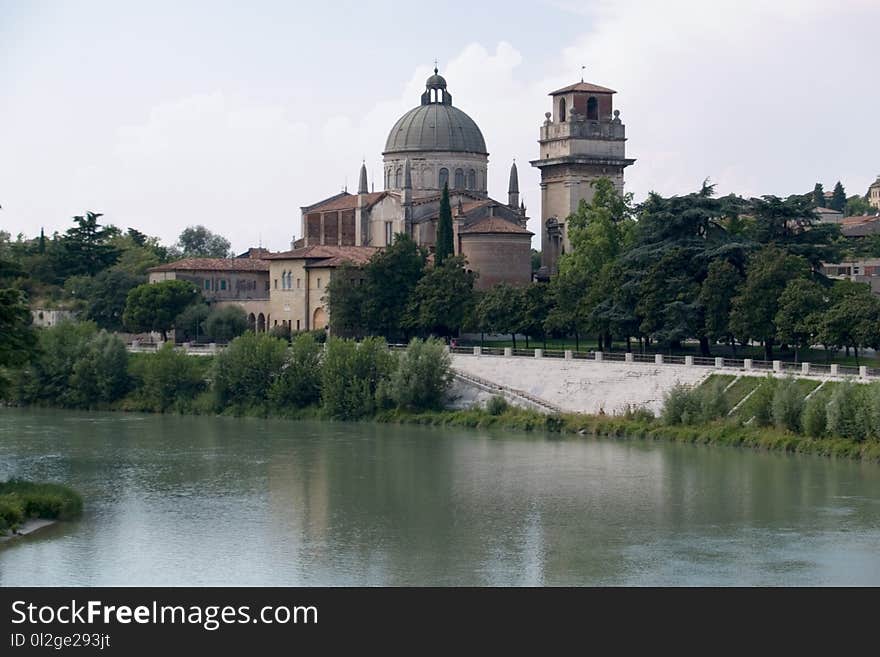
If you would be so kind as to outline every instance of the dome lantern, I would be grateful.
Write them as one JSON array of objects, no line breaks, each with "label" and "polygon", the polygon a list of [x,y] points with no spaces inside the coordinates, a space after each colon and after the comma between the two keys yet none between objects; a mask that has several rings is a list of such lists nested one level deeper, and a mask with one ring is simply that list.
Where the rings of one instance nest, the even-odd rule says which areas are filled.
[{"label": "dome lantern", "polygon": [[421,104],[426,105],[434,103],[438,103],[448,105],[452,105],[452,95],[446,90],[447,86],[446,80],[438,72],[438,68],[435,66],[433,75],[426,80],[426,89],[421,98]]}]

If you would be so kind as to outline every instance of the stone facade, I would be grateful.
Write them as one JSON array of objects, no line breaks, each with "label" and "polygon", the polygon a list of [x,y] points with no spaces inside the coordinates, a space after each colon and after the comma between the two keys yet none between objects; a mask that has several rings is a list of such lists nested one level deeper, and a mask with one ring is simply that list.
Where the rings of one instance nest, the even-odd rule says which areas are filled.
[{"label": "stone facade", "polygon": [[623,169],[636,161],[625,157],[625,127],[619,118],[619,111],[612,109],[612,96],[616,91],[582,81],[551,93],[553,100],[553,111],[545,113],[545,122],[540,129],[539,144],[539,159],[530,163],[541,170],[541,238],[543,275],[548,276],[557,271],[559,257],[571,248],[567,232],[567,217],[576,211],[581,200],[591,202],[593,195],[593,183],[601,177],[609,178],[622,193],[624,184]]},{"label": "stone facade", "polygon": [[867,194],[867,200],[871,206],[880,210],[880,175],[878,175],[877,180],[869,186]]}]

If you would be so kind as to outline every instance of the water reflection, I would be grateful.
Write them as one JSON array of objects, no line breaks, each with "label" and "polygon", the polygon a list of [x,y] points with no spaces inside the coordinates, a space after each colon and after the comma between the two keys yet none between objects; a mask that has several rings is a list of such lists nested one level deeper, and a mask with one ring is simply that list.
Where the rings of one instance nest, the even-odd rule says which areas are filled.
[{"label": "water reflection", "polygon": [[874,548],[880,538],[880,466],[728,449],[621,441],[596,441],[513,434],[351,424],[299,423],[267,420],[3,410],[0,416],[0,475],[70,482],[88,499],[85,517],[0,549],[0,585],[183,585],[310,585],[403,584],[550,585],[579,584],[880,584],[880,558]]}]

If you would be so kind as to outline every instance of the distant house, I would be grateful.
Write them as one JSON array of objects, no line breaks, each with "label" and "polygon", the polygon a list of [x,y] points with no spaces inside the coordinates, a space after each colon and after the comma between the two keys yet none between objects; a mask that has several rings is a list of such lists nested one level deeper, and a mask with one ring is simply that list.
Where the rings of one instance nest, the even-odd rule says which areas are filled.
[{"label": "distant house", "polygon": [[870,205],[880,210],[880,175],[878,175],[876,181],[869,186],[866,197]]},{"label": "distant house", "polygon": [[54,326],[63,321],[72,320],[75,316],[74,311],[63,309],[57,309],[37,308],[31,310],[32,320],[33,325],[40,328],[49,328]]},{"label": "distant house", "polygon": [[843,213],[827,207],[815,207],[815,212],[820,222],[825,223],[832,223],[839,224],[843,218]]},{"label": "distant house", "polygon": [[839,223],[841,227],[841,232],[844,237],[854,239],[860,239],[871,235],[880,234],[880,216],[874,215],[863,215],[843,218]]},{"label": "distant house", "polygon": [[834,279],[844,279],[868,284],[874,294],[880,295],[880,258],[865,258],[865,259],[835,263],[822,263],[821,270],[828,277]]}]

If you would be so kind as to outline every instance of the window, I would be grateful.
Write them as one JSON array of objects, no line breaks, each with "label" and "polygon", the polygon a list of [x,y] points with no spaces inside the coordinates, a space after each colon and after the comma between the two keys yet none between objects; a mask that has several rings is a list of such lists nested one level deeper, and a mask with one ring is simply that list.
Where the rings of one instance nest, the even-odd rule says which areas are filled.
[{"label": "window", "polygon": [[227,282],[225,279],[221,279],[220,282],[220,290],[226,290],[227,288]]},{"label": "window", "polygon": [[210,279],[206,279],[204,282],[204,289],[206,290],[210,290],[211,288],[211,283]]},{"label": "window", "polygon": [[459,168],[455,170],[454,187],[456,189],[464,189],[464,173],[462,169]]},{"label": "window", "polygon": [[467,190],[477,190],[476,177],[476,173],[474,169],[470,169],[468,173],[467,184]]},{"label": "window", "polygon": [[319,276],[319,278],[317,278],[317,288],[319,288],[320,289],[322,285],[322,280]]},{"label": "window", "polygon": [[296,330],[299,331],[300,329],[300,320],[297,320],[296,323]]},{"label": "window", "polygon": [[592,120],[598,120],[598,100],[594,97],[589,97],[587,104],[587,119]]},{"label": "window", "polygon": [[298,290],[301,286],[301,279],[298,278],[296,282],[297,282],[297,288]]},{"label": "window", "polygon": [[402,184],[402,168],[398,167],[396,170],[395,175],[395,188],[401,188]]},{"label": "window", "polygon": [[278,279],[274,279],[274,288],[277,289],[278,289]]},{"label": "window", "polygon": [[441,168],[439,172],[439,185],[438,185],[441,190],[448,184],[449,172],[447,168]]},{"label": "window", "polygon": [[393,233],[393,224],[389,221],[385,221],[385,245],[389,247],[392,243]]},{"label": "window", "polygon": [[566,122],[566,107],[565,98],[561,98],[559,105],[559,118],[560,122]]}]

